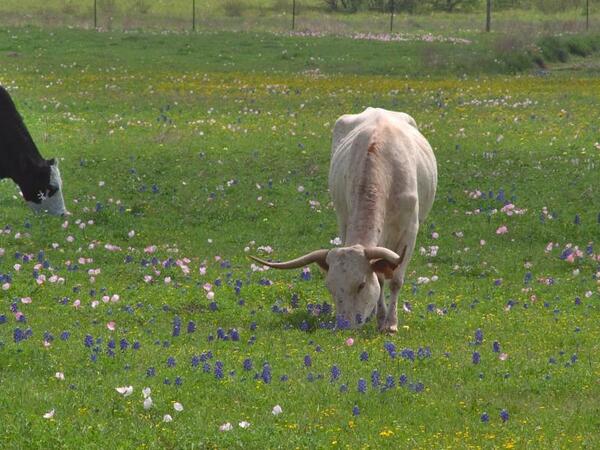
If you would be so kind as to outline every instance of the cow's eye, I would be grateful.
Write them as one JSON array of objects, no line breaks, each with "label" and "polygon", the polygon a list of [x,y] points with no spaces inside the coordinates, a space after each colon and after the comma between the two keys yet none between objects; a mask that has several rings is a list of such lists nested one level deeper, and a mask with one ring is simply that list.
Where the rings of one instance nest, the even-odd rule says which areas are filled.
[{"label": "cow's eye", "polygon": [[357,293],[361,292],[364,287],[365,287],[366,283],[367,282],[363,282],[359,284],[357,289]]}]

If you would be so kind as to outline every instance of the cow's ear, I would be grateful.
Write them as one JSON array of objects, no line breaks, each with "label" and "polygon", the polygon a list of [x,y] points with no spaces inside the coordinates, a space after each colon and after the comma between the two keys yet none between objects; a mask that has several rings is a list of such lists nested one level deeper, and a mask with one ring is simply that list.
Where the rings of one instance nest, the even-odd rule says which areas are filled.
[{"label": "cow's ear", "polygon": [[384,276],[384,278],[389,279],[393,278],[393,273],[397,266],[384,259],[379,259],[371,261],[371,267],[373,271]]},{"label": "cow's ear", "polygon": [[50,158],[52,159],[47,160],[47,162],[49,166],[53,166],[58,165],[56,160],[54,159],[56,158]]}]

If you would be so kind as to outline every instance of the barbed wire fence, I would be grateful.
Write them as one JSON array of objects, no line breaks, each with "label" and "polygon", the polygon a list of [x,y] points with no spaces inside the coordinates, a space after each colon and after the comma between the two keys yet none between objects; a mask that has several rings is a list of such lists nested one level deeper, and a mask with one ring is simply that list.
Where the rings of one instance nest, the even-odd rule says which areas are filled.
[{"label": "barbed wire fence", "polygon": [[[326,3],[337,5],[338,1],[298,0],[272,0],[268,1],[228,0],[214,1],[196,0],[55,0],[3,0],[0,4],[0,26],[19,25],[58,26],[90,28],[101,30],[120,30],[145,29],[206,31],[227,30],[314,32],[341,34],[349,32],[398,33],[413,29],[435,30],[437,22],[445,22],[443,31],[461,30],[500,31],[510,31],[510,20],[524,21],[516,7],[512,16],[508,7],[520,4],[520,0],[454,0],[455,4],[465,1],[473,4],[468,14],[449,12],[435,15],[407,13],[408,0],[365,0],[364,3],[381,5],[357,12],[327,10]],[[570,13],[561,18],[543,13],[531,14],[530,21],[538,20],[540,30],[547,32],[589,31],[592,24],[592,0],[570,0]],[[531,0],[543,11],[544,2],[556,4],[558,0]],[[351,6],[361,1],[344,0]],[[494,8],[498,4],[503,5],[502,10]],[[450,6],[453,0],[444,0]]]}]

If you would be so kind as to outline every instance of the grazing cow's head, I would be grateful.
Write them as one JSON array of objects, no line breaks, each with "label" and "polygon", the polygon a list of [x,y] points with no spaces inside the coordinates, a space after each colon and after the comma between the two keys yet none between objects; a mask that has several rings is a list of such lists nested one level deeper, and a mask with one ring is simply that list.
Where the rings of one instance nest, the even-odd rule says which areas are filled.
[{"label": "grazing cow's head", "polygon": [[53,159],[49,160],[44,160],[41,166],[37,167],[33,172],[27,174],[27,179],[19,184],[21,188],[24,198],[32,209],[36,212],[46,211],[50,214],[57,215],[63,215],[67,213],[64,202],[62,191],[62,181],[57,162]]},{"label": "grazing cow's head", "polygon": [[280,269],[289,269],[301,267],[314,262],[327,272],[326,285],[334,300],[336,307],[337,322],[339,327],[355,327],[361,325],[369,317],[376,307],[381,291],[379,278],[390,278],[394,270],[403,261],[406,251],[406,247],[401,256],[386,248],[380,247],[365,248],[359,245],[344,247],[327,250],[318,250],[288,262],[276,263],[265,261],[252,256],[251,258],[267,266]]}]

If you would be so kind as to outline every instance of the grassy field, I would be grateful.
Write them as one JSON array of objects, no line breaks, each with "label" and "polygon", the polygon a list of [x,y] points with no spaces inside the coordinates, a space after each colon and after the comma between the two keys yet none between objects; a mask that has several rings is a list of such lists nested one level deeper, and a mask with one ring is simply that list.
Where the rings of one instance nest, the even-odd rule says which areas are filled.
[{"label": "grassy field", "polygon": [[[600,82],[594,72],[497,75],[492,63],[442,67],[430,72],[427,54],[450,54],[455,61],[477,61],[487,53],[485,41],[466,46],[448,43],[347,41],[341,38],[313,38],[241,33],[151,34],[5,28],[0,31],[0,83],[9,89],[43,155],[60,159],[70,216],[67,220],[30,214],[11,181],[0,181],[0,447],[15,448],[594,448],[600,446],[600,333],[599,248]],[[436,152],[440,176],[438,194],[431,216],[423,226],[401,299],[405,306],[398,335],[379,335],[372,323],[357,331],[332,331],[331,301],[316,266],[309,272],[253,271],[247,253],[285,259],[330,244],[338,232],[326,188],[332,124],[340,114],[360,111],[370,105],[411,113]],[[143,388],[151,388],[152,405],[145,410]],[[129,397],[115,390],[132,385]],[[233,430],[218,431],[227,422]]]}]

